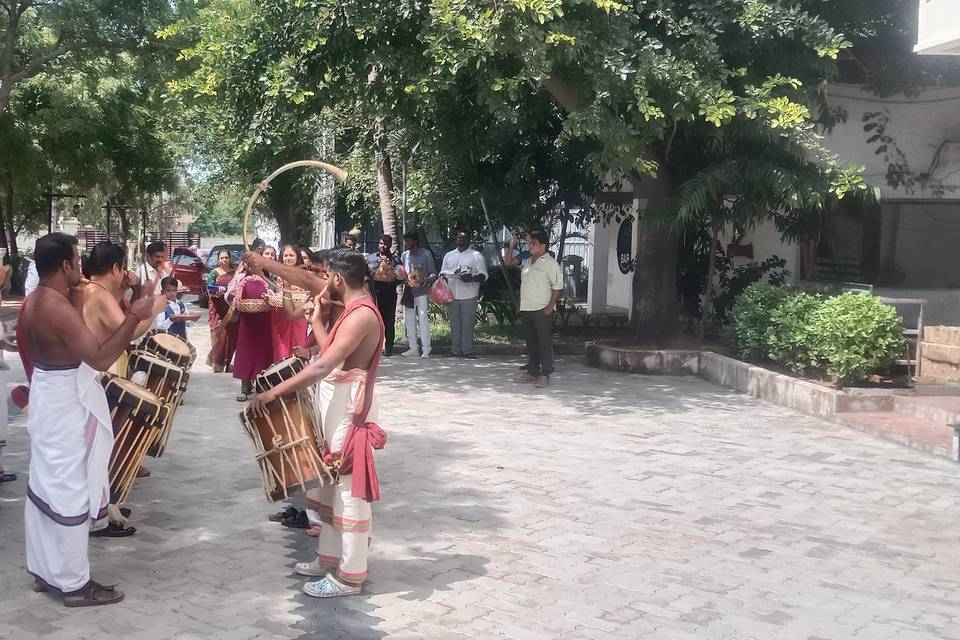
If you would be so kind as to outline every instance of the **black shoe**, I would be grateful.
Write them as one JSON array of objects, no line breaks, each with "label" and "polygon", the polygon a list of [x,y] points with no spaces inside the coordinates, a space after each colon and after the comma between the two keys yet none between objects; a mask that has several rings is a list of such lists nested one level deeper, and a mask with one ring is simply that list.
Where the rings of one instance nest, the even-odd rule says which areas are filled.
[{"label": "black shoe", "polygon": [[463,357],[459,354],[456,354],[452,352],[448,353],[447,353],[445,357],[450,358]]},{"label": "black shoe", "polygon": [[472,360],[476,360],[478,356],[474,353],[464,354],[463,358]]},{"label": "black shoe", "polygon": [[123,527],[111,522],[108,526],[102,529],[90,532],[89,537],[107,537],[112,538],[127,537],[136,533],[136,528],[132,527]]},{"label": "black shoe", "polygon": [[281,522],[289,518],[295,517],[298,513],[297,509],[292,506],[289,506],[284,510],[268,516],[268,520],[272,522]]},{"label": "black shoe", "polygon": [[309,527],[309,522],[305,511],[299,511],[295,517],[284,519],[282,522],[283,526],[291,528],[305,529]]}]

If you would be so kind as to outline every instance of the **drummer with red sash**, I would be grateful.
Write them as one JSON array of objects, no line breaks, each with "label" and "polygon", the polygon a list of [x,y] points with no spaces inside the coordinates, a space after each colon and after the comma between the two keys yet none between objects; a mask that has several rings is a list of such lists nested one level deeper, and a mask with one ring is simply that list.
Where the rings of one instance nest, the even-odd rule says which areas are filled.
[{"label": "drummer with red sash", "polygon": [[[360,253],[341,249],[332,251],[329,258],[329,278],[326,291],[330,301],[344,303],[345,309],[328,333],[314,322],[321,331],[316,340],[323,345],[320,356],[296,376],[257,396],[250,404],[249,411],[258,415],[265,415],[267,403],[316,383],[324,435],[325,459],[340,470],[338,483],[321,489],[322,520],[317,561],[296,564],[298,574],[322,578],[304,585],[303,590],[307,595],[324,598],[359,594],[367,573],[367,558],[372,516],[371,503],[379,499],[379,485],[372,451],[384,447],[386,435],[375,422],[374,384],[384,337],[383,321],[364,284],[367,272],[366,262]],[[281,271],[280,276],[305,288],[313,290],[312,274],[294,268],[289,275]],[[261,268],[264,258],[248,254],[245,258],[252,268]],[[324,313],[323,304],[317,305],[317,317]],[[305,275],[296,279],[295,270]],[[271,270],[277,270],[277,264],[271,263]]]}]

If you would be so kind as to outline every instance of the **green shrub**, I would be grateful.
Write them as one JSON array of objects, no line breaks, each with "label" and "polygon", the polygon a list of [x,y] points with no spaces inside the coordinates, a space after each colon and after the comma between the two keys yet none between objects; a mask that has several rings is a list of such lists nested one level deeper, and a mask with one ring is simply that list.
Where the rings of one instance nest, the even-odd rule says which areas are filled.
[{"label": "green shrub", "polygon": [[817,297],[801,291],[797,291],[790,294],[770,315],[766,338],[768,355],[771,360],[785,365],[797,373],[804,373],[808,367],[816,366],[815,339],[813,328],[814,318],[823,303]]},{"label": "green shrub", "polygon": [[870,294],[848,292],[826,300],[814,314],[813,330],[816,354],[827,366],[827,372],[842,382],[853,382],[865,379],[869,374],[889,368],[903,351],[904,344],[902,321],[894,309]]},{"label": "green shrub", "polygon": [[750,360],[765,358],[768,354],[766,335],[770,322],[771,315],[790,294],[790,290],[766,284],[753,284],[746,288],[733,305],[730,315],[730,323],[727,334],[728,339],[732,346],[741,357]]}]

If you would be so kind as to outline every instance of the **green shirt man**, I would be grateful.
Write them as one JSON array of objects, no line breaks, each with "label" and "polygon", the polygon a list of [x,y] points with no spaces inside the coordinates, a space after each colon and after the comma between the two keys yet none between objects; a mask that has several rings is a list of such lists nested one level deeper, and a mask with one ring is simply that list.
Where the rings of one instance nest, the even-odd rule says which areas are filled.
[{"label": "green shirt man", "polygon": [[[553,328],[553,315],[563,287],[561,268],[554,258],[547,253],[548,238],[546,232],[537,230],[528,234],[527,240],[531,257],[529,263],[521,268],[520,316],[526,335],[528,362],[525,373],[516,378],[516,382],[530,382],[541,388],[549,385],[550,375],[553,371],[552,332]],[[513,267],[519,264],[513,253],[518,239],[514,236],[504,258],[505,267]]]}]

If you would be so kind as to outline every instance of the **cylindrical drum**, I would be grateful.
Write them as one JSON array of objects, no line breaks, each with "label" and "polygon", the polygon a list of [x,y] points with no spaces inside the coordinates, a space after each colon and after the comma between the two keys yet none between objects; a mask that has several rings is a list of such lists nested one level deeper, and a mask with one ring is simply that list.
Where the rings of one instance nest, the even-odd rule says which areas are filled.
[{"label": "cylindrical drum", "polygon": [[168,406],[153,393],[128,380],[104,373],[101,379],[110,409],[114,436],[114,443],[109,466],[109,475],[112,503],[120,503],[127,499],[135,481],[136,476],[148,449],[167,420]]},{"label": "cylindrical drum", "polygon": [[[240,413],[241,422],[253,442],[266,495],[270,501],[284,500],[295,494],[314,487],[327,485],[334,481],[334,475],[322,459],[322,443],[312,400],[307,390],[277,398],[267,406],[267,415],[258,417],[250,415],[246,410]],[[276,363],[258,376],[255,381],[256,392],[261,393],[296,375],[306,364],[298,358],[292,357]]]},{"label": "cylindrical drum", "polygon": [[182,395],[189,380],[189,374],[178,366],[152,353],[138,350],[130,353],[128,363],[128,377],[153,393],[169,405],[167,418],[156,439],[148,451],[148,456],[161,457],[169,440],[175,414],[182,401]]}]

